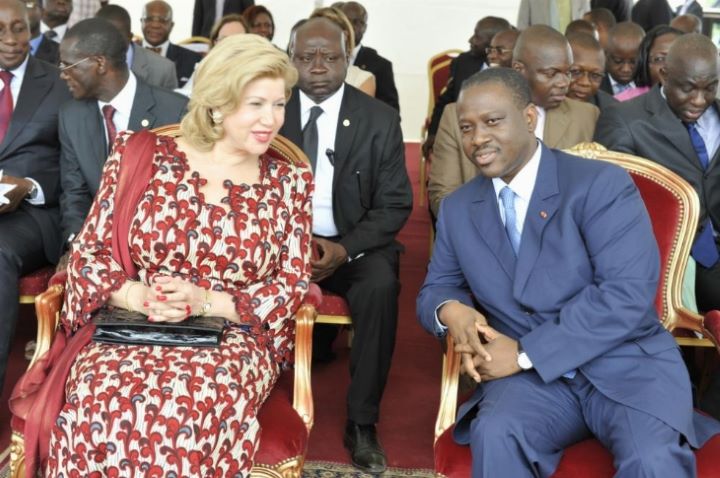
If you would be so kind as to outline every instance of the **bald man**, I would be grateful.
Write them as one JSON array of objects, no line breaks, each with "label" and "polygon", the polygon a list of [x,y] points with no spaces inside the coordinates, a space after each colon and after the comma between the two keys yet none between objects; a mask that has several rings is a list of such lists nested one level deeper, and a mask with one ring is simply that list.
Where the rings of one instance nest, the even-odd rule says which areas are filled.
[{"label": "bald man", "polygon": [[676,17],[671,21],[670,26],[679,30],[685,33],[702,33],[702,22],[700,18],[693,14],[688,13]]},{"label": "bald man", "polygon": [[513,54],[513,68],[522,74],[530,85],[533,101],[539,114],[535,130],[535,135],[551,148],[569,148],[578,143],[591,140],[599,112],[595,106],[567,98],[570,82],[570,72],[573,59],[570,46],[566,38],[553,28],[542,25],[534,25],[523,31],[517,41]]},{"label": "bald man", "polygon": [[632,22],[620,22],[609,31],[606,52],[606,66],[607,74],[600,88],[611,95],[615,95],[636,86],[633,80],[639,56],[639,48],[645,33],[640,26]]},{"label": "bald man", "polygon": [[486,49],[487,57],[487,63],[489,67],[512,67],[512,55],[517,39],[521,33],[515,29],[508,29],[500,32],[495,35]]},{"label": "bald man", "polygon": [[[604,110],[597,125],[596,140],[610,149],[634,154],[657,162],[669,168],[687,180],[697,191],[700,201],[700,224],[692,254],[697,263],[696,290],[698,307],[702,311],[720,309],[720,264],[715,236],[720,232],[720,128],[719,102],[715,98],[718,80],[716,48],[708,38],[698,34],[690,34],[677,38],[670,48],[661,76],[662,87],[657,85],[644,95]],[[706,152],[698,152],[700,143]]]},{"label": "bald man", "polygon": [[598,33],[598,39],[604,51],[607,47],[607,44],[609,32],[617,23],[616,18],[610,10],[606,8],[593,8],[591,11],[582,16],[584,20],[588,21],[594,25]]}]

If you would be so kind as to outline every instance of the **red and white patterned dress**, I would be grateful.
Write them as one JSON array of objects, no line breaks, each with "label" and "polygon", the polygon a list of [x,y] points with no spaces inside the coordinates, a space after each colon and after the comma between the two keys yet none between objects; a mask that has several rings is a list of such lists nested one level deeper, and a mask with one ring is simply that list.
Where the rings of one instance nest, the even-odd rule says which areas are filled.
[{"label": "red and white patterned dress", "polygon": [[[153,178],[140,201],[130,229],[131,254],[140,271],[139,279],[147,284],[155,273],[173,274],[233,295],[244,328],[233,324],[226,328],[220,348],[206,348],[108,345],[91,342],[77,357],[66,385],[66,403],[52,432],[47,476],[70,477],[217,477],[248,476],[260,435],[256,414],[273,386],[282,367],[291,360],[295,326],[292,318],[307,290],[310,272],[311,210],[312,175],[308,168],[265,156],[261,158],[259,184],[237,186],[225,180],[226,195],[221,206],[207,203],[199,189],[206,181],[191,169],[172,137],[159,137],[155,149]],[[118,167],[127,136],[122,136],[105,166],[100,189],[72,252],[66,296],[61,319],[66,331],[74,331],[91,320],[93,314],[127,279],[121,267],[111,258],[111,226]]]}]

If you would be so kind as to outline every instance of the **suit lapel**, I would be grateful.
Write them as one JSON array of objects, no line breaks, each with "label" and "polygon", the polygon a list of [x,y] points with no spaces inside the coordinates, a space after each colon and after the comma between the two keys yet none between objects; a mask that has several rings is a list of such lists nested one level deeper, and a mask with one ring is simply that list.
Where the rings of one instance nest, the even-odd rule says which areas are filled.
[{"label": "suit lapel", "polygon": [[515,273],[515,279],[513,292],[515,297],[520,297],[541,250],[543,233],[545,228],[557,211],[560,203],[560,197],[558,183],[557,160],[553,152],[543,145],[540,162],[533,192],[524,222],[520,248],[518,255],[518,263]]},{"label": "suit lapel", "polygon": [[133,48],[133,58],[132,62],[131,69],[136,75],[142,78],[146,78],[148,73],[149,66],[146,55],[142,47],[138,47],[135,45],[131,45],[131,48]]},{"label": "suit lapel", "polygon": [[302,149],[302,134],[300,108],[299,88],[293,88],[291,97],[286,106],[285,117],[285,121],[281,130],[281,134]]},{"label": "suit lapel", "polygon": [[698,169],[704,171],[699,159],[691,142],[688,131],[678,117],[674,114],[661,94],[659,86],[656,86],[647,93],[646,110],[651,114],[649,122],[659,134],[665,137],[670,145],[675,148],[684,156],[694,158],[691,164]]},{"label": "suit lapel", "polygon": [[136,92],[134,98],[128,125],[128,129],[134,131],[138,131],[145,128],[154,128],[156,119],[153,113],[155,106],[155,100],[149,87],[142,81],[138,78]]},{"label": "suit lapel", "polygon": [[569,127],[571,119],[569,103],[566,99],[558,107],[546,111],[546,117],[543,134],[543,142],[552,147],[559,144],[563,136]]},{"label": "suit lapel", "polygon": [[0,156],[4,155],[6,151],[18,134],[23,131],[27,124],[38,109],[41,103],[53,86],[53,81],[46,73],[33,57],[29,57],[26,69],[17,102],[13,111],[11,121],[8,130],[0,147]]},{"label": "suit lapel", "polygon": [[[84,100],[85,112],[79,120],[80,126],[78,134],[89,144],[87,151],[78,151],[78,155],[88,154],[87,161],[91,161],[94,173],[88,177],[99,179],[102,175],[102,168],[108,155],[107,138],[104,128],[104,120],[97,105],[97,101],[93,100]],[[79,157],[81,161],[86,158]],[[95,188],[98,188],[96,183]]]},{"label": "suit lapel", "polygon": [[335,148],[334,147],[335,157],[333,184],[333,191],[343,169],[351,164],[348,161],[354,139],[363,121],[356,94],[364,94],[358,92],[346,84],[344,91],[338,118],[338,123],[336,127]]},{"label": "suit lapel", "polygon": [[478,231],[480,237],[490,251],[498,260],[501,266],[508,276],[512,280],[515,274],[516,258],[500,216],[498,203],[491,179],[476,180],[477,190],[474,195],[475,199],[470,205],[470,212],[471,220]]}]

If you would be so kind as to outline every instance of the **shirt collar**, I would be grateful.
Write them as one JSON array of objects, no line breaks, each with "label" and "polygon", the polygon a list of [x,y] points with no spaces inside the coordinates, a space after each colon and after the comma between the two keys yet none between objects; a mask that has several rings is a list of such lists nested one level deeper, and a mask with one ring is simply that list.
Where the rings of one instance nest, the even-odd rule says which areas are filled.
[{"label": "shirt collar", "polygon": [[67,23],[60,25],[57,26],[53,28],[49,27],[48,25],[41,21],[40,25],[41,29],[42,34],[43,33],[50,30],[54,30],[59,38],[63,38],[66,31],[68,27]]},{"label": "shirt collar", "polygon": [[[614,92],[616,86],[621,84],[617,81],[614,79],[612,75],[608,73],[608,77]],[[625,85],[631,87],[635,87],[635,81],[631,81]]]},{"label": "shirt collar", "polygon": [[112,105],[114,109],[128,119],[129,119],[137,87],[137,81],[133,73],[129,72],[128,80],[118,94],[108,102],[104,102],[98,99],[98,106],[101,111],[104,106],[108,104]]},{"label": "shirt collar", "polygon": [[12,80],[13,78],[13,85],[16,80],[18,85],[22,85],[23,80],[26,72],[28,61],[30,55],[28,54],[23,61],[19,66],[12,70],[7,70],[13,75]]},{"label": "shirt collar", "polygon": [[162,56],[166,56],[169,44],[169,39],[163,43],[162,43],[158,45],[153,45],[149,44],[146,40],[143,39],[142,46],[147,49],[152,48],[160,48],[160,50],[159,54]]},{"label": "shirt collar", "polygon": [[349,64],[354,64],[360,49],[361,49],[362,45],[361,44],[357,44],[351,52],[349,56],[350,58]]},{"label": "shirt collar", "polygon": [[303,92],[299,90],[301,116],[309,115],[310,109],[314,106],[320,106],[325,114],[336,117],[339,116],[340,109],[344,92],[345,84],[343,83],[339,89],[329,97],[325,99],[322,103],[317,104]]},{"label": "shirt collar", "polygon": [[508,185],[500,178],[492,178],[492,181],[496,196],[499,198],[500,191],[507,185],[513,192],[528,204],[529,204],[535,185],[542,152],[542,146],[540,141],[537,141],[537,148],[528,162],[515,176]]}]

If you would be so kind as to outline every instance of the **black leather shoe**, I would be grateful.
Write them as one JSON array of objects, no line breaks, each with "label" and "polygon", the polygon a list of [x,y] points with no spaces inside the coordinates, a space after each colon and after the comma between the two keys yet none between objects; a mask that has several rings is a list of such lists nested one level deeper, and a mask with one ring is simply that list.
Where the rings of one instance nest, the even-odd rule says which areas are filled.
[{"label": "black leather shoe", "polygon": [[383,473],[387,469],[387,464],[385,454],[377,438],[377,434],[375,425],[359,425],[351,421],[347,421],[344,437],[344,445],[350,453],[352,464],[357,468],[368,473],[375,474]]}]

